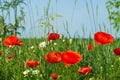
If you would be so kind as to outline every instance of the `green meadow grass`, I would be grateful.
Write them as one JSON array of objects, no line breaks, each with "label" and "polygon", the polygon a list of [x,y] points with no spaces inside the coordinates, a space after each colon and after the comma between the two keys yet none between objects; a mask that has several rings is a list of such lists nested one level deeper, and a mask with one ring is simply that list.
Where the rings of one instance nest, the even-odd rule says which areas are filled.
[{"label": "green meadow grass", "polygon": [[[20,46],[16,46],[12,47],[9,48],[4,46],[2,41],[0,41],[0,50],[2,53],[2,55],[0,57],[0,80],[52,80],[51,75],[52,72],[58,73],[59,77],[57,80],[120,80],[120,56],[116,56],[113,52],[113,49],[120,47],[120,39],[116,39],[113,43],[105,45],[97,45],[93,39],[88,39],[72,38],[72,44],[69,40],[69,38],[62,39],[50,42],[49,43],[47,39],[35,39],[37,38],[32,39],[28,38],[30,39],[22,39],[20,40],[24,41],[24,45]],[[46,61],[45,59],[45,55],[53,51],[57,51],[62,53],[63,52],[67,50],[71,50],[77,52],[79,52],[82,56],[83,57],[82,61],[77,64],[69,66],[70,67],[65,67],[63,63],[52,64]],[[48,5],[45,9],[44,18],[45,16],[43,27],[45,27],[45,33],[48,32],[52,31],[54,32],[53,28],[54,25],[49,22],[53,20],[49,18],[50,14],[49,12],[50,6],[50,4],[51,0],[49,0]],[[93,10],[93,6],[92,2],[91,1],[91,6],[92,8],[88,8],[90,7],[88,3],[89,2],[86,2],[86,6],[90,20],[91,26],[93,25],[96,31],[97,26],[95,25],[99,24],[95,18],[95,16],[98,17],[98,6],[97,4],[96,11],[96,16]],[[79,68],[83,66],[89,66],[92,68],[91,72],[87,75],[80,74],[78,71]],[[34,68],[31,68],[26,65],[26,61],[32,59],[36,60],[40,62],[40,65]],[[70,35],[68,29],[69,28],[68,21],[65,22],[67,23],[62,25],[65,27],[67,33]],[[87,44],[88,46],[91,42],[93,44],[93,48],[91,51],[87,50]],[[42,42],[45,41],[47,44],[47,46],[43,48],[38,45]],[[15,57],[12,59],[8,59],[7,56],[9,54],[13,54],[11,53],[15,53]],[[33,11],[31,7],[32,7],[29,0],[28,0],[27,4],[30,4],[29,9],[29,13]],[[34,19],[34,15],[33,13],[31,18],[31,16],[29,17],[33,20],[30,20],[30,25],[32,25]],[[24,75],[23,72],[27,70],[31,71],[28,73],[30,74]],[[35,70],[38,70],[39,72],[38,74],[34,74],[31,72]],[[74,0],[76,7],[77,0]],[[52,25],[52,29],[50,31],[49,29]],[[83,33],[85,32],[83,27]],[[17,13],[13,14],[16,15],[17,15]],[[42,28],[39,25],[40,29]],[[56,13],[60,13],[58,12],[56,11]],[[56,4],[57,2],[57,0],[56,0]],[[91,9],[92,11],[92,12],[90,11]],[[11,15],[7,16],[10,17],[10,16]],[[54,17],[52,16],[51,16],[52,18]],[[75,7],[73,10],[74,11]],[[85,0],[87,1],[89,0]]]},{"label": "green meadow grass", "polygon": [[[23,42],[24,40],[24,45],[20,46],[10,47],[10,48],[3,46],[2,42],[0,42],[1,43],[0,48],[0,52],[1,50],[2,54],[0,57],[0,80],[52,80],[50,76],[52,72],[54,72],[58,74],[59,76],[58,80],[119,80],[120,78],[120,57],[115,55],[113,52],[113,49],[116,48],[120,47],[119,42],[120,44],[120,40],[119,39],[114,41],[113,43],[105,45],[97,45],[94,40],[90,39],[81,39],[77,38],[79,39],[71,39],[73,40],[71,44],[69,41],[69,39],[62,39],[50,42],[49,43],[47,39],[22,39]],[[45,55],[53,51],[57,51],[62,53],[63,52],[67,50],[72,50],[78,52],[82,55],[83,58],[82,61],[77,64],[73,65],[72,65],[69,67],[65,67],[63,63],[52,64],[46,61],[45,59]],[[26,65],[26,61],[28,60],[31,59],[38,60],[40,63],[41,64],[37,67],[31,69]],[[78,68],[82,67],[83,66],[89,66],[93,69],[92,70],[88,75],[83,75],[78,72]],[[13,52],[15,53],[15,57],[13,59],[9,59],[7,58],[7,54],[11,54]],[[90,43],[92,43],[94,47],[92,47],[94,48],[90,51],[87,50],[87,45]],[[44,41],[47,43],[47,46],[43,48],[39,47],[39,44]],[[24,75],[23,72],[26,70],[31,70],[28,75]],[[39,73],[37,74],[32,74],[32,70],[39,70]],[[56,45],[53,44],[57,43],[56,44]],[[31,47],[33,46],[34,48]]]}]

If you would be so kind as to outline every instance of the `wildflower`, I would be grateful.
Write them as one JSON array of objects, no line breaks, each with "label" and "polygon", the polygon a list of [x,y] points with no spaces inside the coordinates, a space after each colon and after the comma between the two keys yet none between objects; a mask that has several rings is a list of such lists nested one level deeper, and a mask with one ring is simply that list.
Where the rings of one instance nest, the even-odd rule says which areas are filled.
[{"label": "wildflower", "polygon": [[56,33],[50,33],[48,37],[49,42],[51,40],[56,40],[60,39],[60,34]]},{"label": "wildflower", "polygon": [[39,70],[34,70],[33,69],[32,74],[39,74]]},{"label": "wildflower", "polygon": [[101,45],[112,43],[114,39],[114,37],[110,34],[103,32],[96,32],[94,36],[94,40],[95,40],[97,44],[103,44]]},{"label": "wildflower", "polygon": [[115,55],[118,55],[116,56],[120,55],[120,48],[115,48],[113,51]]},{"label": "wildflower", "polygon": [[8,54],[7,57],[9,59],[14,58],[14,53],[10,54]]},{"label": "wildflower", "polygon": [[22,73],[25,75],[29,75],[27,74],[31,71],[29,70],[26,70]]},{"label": "wildflower", "polygon": [[71,39],[69,39],[69,43],[72,44],[73,40]]},{"label": "wildflower", "polygon": [[30,67],[33,68],[38,66],[40,63],[40,62],[33,60],[29,60],[25,63]]},{"label": "wildflower", "polygon": [[19,41],[18,37],[14,35],[10,36],[4,39],[3,44],[8,47],[15,45],[21,46],[23,43],[22,41]]},{"label": "wildflower", "polygon": [[69,50],[68,50],[64,52],[63,52],[62,56],[62,60],[65,66],[70,66],[71,64],[75,64],[79,63],[82,59],[82,57],[80,53]]},{"label": "wildflower", "polygon": [[2,53],[0,50],[0,55],[1,57]]},{"label": "wildflower", "polygon": [[93,45],[91,44],[90,43],[87,47],[87,48],[89,51],[93,49]]},{"label": "wildflower", "polygon": [[49,40],[50,43],[54,42],[52,41],[54,40]]},{"label": "wildflower", "polygon": [[51,52],[45,56],[45,58],[48,62],[53,63],[57,63],[61,62],[62,59],[61,54],[62,53],[56,52]]},{"label": "wildflower", "polygon": [[46,45],[46,42],[41,42],[39,45],[39,47],[44,48],[42,47],[46,47],[47,43]]},{"label": "wildflower", "polygon": [[89,74],[91,70],[91,67],[87,66],[83,66],[83,67],[78,69],[78,72],[85,75]]},{"label": "wildflower", "polygon": [[31,46],[30,49],[34,49],[34,46]]},{"label": "wildflower", "polygon": [[58,43],[54,43],[55,47],[57,44]]},{"label": "wildflower", "polygon": [[52,73],[51,76],[52,79],[55,80],[58,78],[58,74],[54,73]]}]

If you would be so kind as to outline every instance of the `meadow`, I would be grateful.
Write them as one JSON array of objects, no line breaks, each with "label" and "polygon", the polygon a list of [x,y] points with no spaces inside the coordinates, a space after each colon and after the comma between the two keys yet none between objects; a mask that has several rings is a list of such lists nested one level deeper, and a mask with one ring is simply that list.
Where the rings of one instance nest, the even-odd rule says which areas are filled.
[{"label": "meadow", "polygon": [[[84,5],[78,7],[79,0],[73,0],[73,10],[70,9],[71,17],[67,20],[63,17],[64,15],[59,14],[59,9],[56,8],[59,7],[59,1],[57,0],[54,1],[50,0],[44,2],[46,6],[42,9],[38,10],[36,5],[29,0],[12,0],[8,1],[0,0],[0,80],[120,80],[120,40],[118,36],[117,32],[119,32],[119,11],[120,1],[115,1],[109,0],[105,3],[108,10],[110,24],[108,28],[104,22],[105,20],[101,23],[99,18],[99,9],[98,11],[99,6],[95,6],[92,1],[86,0],[85,4],[87,4],[85,8],[89,18],[90,25],[86,26],[86,24],[82,25],[76,24],[80,22],[76,19],[79,15],[75,11],[79,10],[79,7],[83,8]],[[73,23],[80,27],[81,32],[75,32],[74,36],[78,33],[77,37],[71,36],[72,32],[69,32],[70,28],[72,30],[75,25],[73,27]],[[38,22],[33,19],[39,15],[39,11],[44,13],[40,17]],[[86,39],[85,36],[87,32],[88,26],[90,27],[91,31]],[[62,34],[62,30],[58,27],[62,25],[63,29],[65,29]],[[83,17],[85,16],[85,22],[87,22],[86,13]],[[65,10],[60,6],[60,8],[63,12],[67,10]],[[24,11],[24,8],[27,8],[28,13]],[[25,25],[25,22],[28,22],[29,25]],[[64,19],[62,22],[59,18]],[[115,33],[117,34],[112,35],[112,32]],[[37,32],[40,37],[37,37]],[[65,15],[69,17],[67,13]],[[22,31],[26,29],[26,32]],[[83,21],[81,17],[81,22]],[[96,11],[93,10],[96,8]],[[82,13],[80,10],[80,14]],[[76,18],[73,16],[77,16]],[[30,35],[28,31],[30,31]],[[37,0],[36,3],[37,5]]]},{"label": "meadow", "polygon": [[[112,51],[116,48],[118,48],[120,47],[119,42],[120,44],[120,40],[119,39],[115,39],[112,43],[108,44],[102,44],[104,45],[96,44],[96,43],[94,39],[90,39],[70,38],[61,38],[58,40],[50,40],[50,41],[47,39],[38,39],[32,38],[34,39],[20,39],[18,40],[23,41],[23,44],[18,46],[18,45],[8,46],[4,46],[9,43],[6,43],[5,45],[5,40],[0,42],[1,43],[0,48],[1,49],[0,53],[0,80],[119,80],[120,78],[120,59],[119,55],[120,53],[118,50],[118,55],[117,55]],[[54,62],[54,58],[58,55],[51,55],[51,58],[53,58],[52,62],[51,62],[45,58],[46,55],[52,52],[60,52],[62,55],[66,50],[70,50],[74,52],[77,52],[82,55],[82,60],[76,63],[73,62],[69,63],[72,65],[65,65],[62,61],[56,62]],[[82,73],[77,70],[82,67],[84,66],[89,66],[91,70],[89,72],[89,70]],[[30,62],[30,64],[28,64],[27,60],[34,60],[39,62],[39,64],[32,62]],[[57,74],[57,78],[51,77],[51,74],[53,73]],[[74,59],[78,58],[74,56],[70,56],[73,57],[67,60]],[[92,45],[92,47],[88,47],[91,43]],[[12,42],[14,39],[13,37]]]}]

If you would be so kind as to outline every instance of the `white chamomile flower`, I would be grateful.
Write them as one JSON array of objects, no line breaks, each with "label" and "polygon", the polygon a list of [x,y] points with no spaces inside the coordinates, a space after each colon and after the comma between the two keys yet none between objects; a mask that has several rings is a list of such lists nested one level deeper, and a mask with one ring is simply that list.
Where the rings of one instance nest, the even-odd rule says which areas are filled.
[{"label": "white chamomile flower", "polygon": [[44,48],[42,47],[46,47],[47,43],[46,45],[46,42],[41,42],[39,45],[39,47]]},{"label": "white chamomile flower", "polygon": [[29,75],[27,74],[31,71],[29,70],[26,70],[22,73],[25,75]]},{"label": "white chamomile flower", "polygon": [[34,46],[31,46],[30,49],[34,49]]},{"label": "white chamomile flower", "polygon": [[55,47],[57,44],[58,43],[54,43]]},{"label": "white chamomile flower", "polygon": [[52,40],[50,40],[50,43],[52,43]]},{"label": "white chamomile flower", "polygon": [[33,69],[32,74],[38,74],[39,72],[39,70],[34,70]]}]

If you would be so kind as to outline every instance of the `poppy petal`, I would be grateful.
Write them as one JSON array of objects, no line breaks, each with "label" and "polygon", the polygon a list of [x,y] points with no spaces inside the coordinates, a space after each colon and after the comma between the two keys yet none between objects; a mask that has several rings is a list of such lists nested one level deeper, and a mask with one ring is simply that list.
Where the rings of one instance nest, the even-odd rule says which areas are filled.
[{"label": "poppy petal", "polygon": [[50,33],[48,37],[48,40],[56,40],[60,39],[60,34],[56,33]]},{"label": "poppy petal", "polygon": [[89,73],[90,73],[91,69],[92,68],[88,66],[84,66],[78,69],[79,74],[80,73],[86,75]]},{"label": "poppy petal", "polygon": [[115,55],[120,55],[120,48],[115,48],[113,51]]},{"label": "poppy petal", "polygon": [[94,36],[94,40],[95,40],[97,44],[103,44],[101,45],[108,44],[109,44],[113,42],[114,41],[114,37],[110,34],[103,32],[96,32]]},{"label": "poppy petal", "polygon": [[32,68],[36,67],[41,63],[35,60],[28,60],[26,63],[28,66]]},{"label": "poppy petal", "polygon": [[62,59],[61,54],[62,53],[56,52],[51,52],[45,56],[45,58],[48,62],[53,63],[57,63],[61,62]]},{"label": "poppy petal", "polygon": [[70,66],[71,64],[75,64],[79,63],[82,59],[82,57],[80,53],[69,50],[65,51],[62,55],[62,60],[65,65],[66,66]]}]

